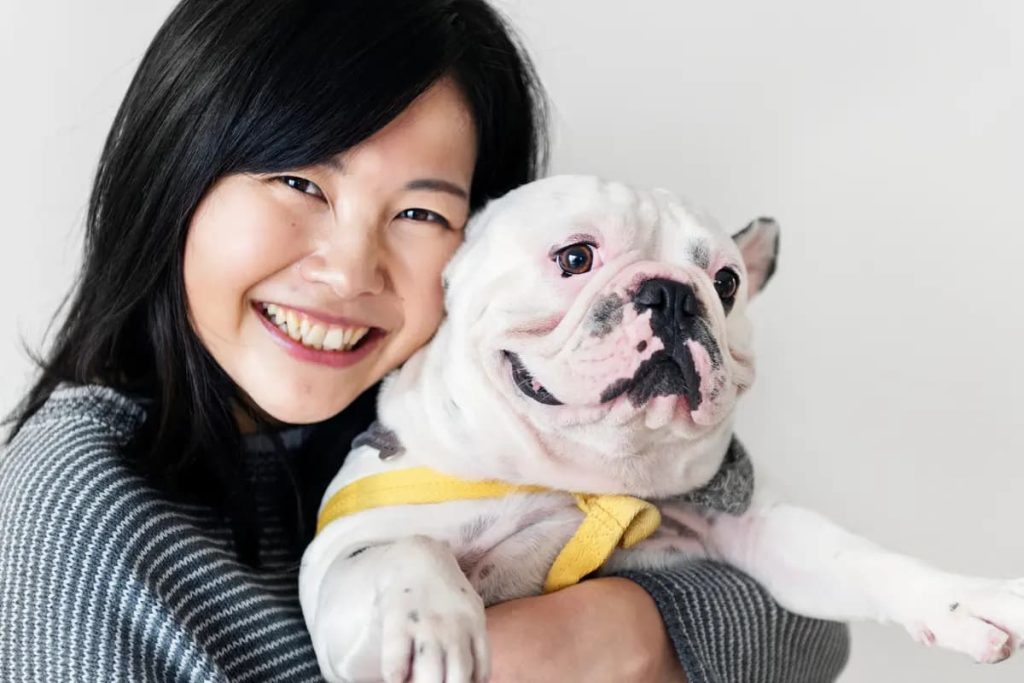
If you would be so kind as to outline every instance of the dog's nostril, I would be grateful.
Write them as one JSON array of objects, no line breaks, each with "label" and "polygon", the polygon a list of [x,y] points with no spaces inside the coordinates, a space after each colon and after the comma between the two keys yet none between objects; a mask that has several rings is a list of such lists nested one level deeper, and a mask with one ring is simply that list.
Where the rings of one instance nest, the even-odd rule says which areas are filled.
[{"label": "dog's nostril", "polygon": [[692,288],[686,284],[662,278],[655,278],[644,282],[634,297],[634,302],[640,311],[649,309],[654,312],[669,316],[678,321],[701,314],[701,306]]}]

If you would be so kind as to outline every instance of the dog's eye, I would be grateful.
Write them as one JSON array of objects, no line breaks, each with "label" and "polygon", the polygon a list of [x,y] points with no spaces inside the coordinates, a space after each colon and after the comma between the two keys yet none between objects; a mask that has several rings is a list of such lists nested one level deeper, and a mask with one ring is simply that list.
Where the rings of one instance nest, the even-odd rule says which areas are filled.
[{"label": "dog's eye", "polygon": [[578,243],[564,248],[555,253],[555,259],[562,271],[563,277],[569,277],[573,275],[580,275],[588,272],[592,269],[594,262],[594,253],[592,245],[585,243]]},{"label": "dog's eye", "polygon": [[735,272],[727,268],[723,268],[716,273],[714,283],[715,290],[720,298],[724,301],[731,299],[736,295],[739,287],[739,278]]}]

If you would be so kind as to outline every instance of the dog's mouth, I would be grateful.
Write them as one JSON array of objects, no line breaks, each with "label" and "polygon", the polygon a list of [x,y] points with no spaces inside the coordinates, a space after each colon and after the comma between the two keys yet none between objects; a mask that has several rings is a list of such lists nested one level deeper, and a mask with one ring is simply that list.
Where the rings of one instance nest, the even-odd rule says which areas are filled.
[{"label": "dog's mouth", "polygon": [[[700,390],[700,377],[689,349],[682,347],[674,355],[661,350],[643,363],[632,378],[617,380],[602,393],[599,403],[608,404],[625,395],[633,406],[640,407],[659,396],[675,395],[685,399],[690,410],[696,410],[702,402]],[[509,361],[513,383],[527,397],[543,405],[560,406],[564,404],[534,378],[517,354],[506,350],[502,352]]]},{"label": "dog's mouth", "polygon": [[517,355],[509,351],[503,351],[511,366],[513,381],[519,390],[527,397],[544,405],[557,406],[564,404],[556,398],[532,376]]}]

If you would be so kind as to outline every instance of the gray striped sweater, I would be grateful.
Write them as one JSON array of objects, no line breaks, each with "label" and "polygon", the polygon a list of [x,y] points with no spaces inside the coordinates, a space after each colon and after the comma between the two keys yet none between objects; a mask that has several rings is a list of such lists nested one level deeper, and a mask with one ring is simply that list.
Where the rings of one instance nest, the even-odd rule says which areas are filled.
[{"label": "gray striped sweater", "polygon": [[[207,508],[170,501],[126,465],[120,450],[145,417],[143,407],[110,389],[95,386],[62,388],[32,417],[0,458],[0,681],[310,681],[321,680],[297,600],[297,563],[278,521],[268,516],[261,542],[262,568],[254,570],[236,559],[229,527]],[[845,626],[795,616],[777,606],[755,582],[733,569],[703,561],[677,571],[627,574],[654,596],[691,683],[761,682],[820,683],[834,680],[846,662],[849,640]],[[254,477],[266,479],[277,471],[261,463],[271,455],[251,441],[248,455]]]}]

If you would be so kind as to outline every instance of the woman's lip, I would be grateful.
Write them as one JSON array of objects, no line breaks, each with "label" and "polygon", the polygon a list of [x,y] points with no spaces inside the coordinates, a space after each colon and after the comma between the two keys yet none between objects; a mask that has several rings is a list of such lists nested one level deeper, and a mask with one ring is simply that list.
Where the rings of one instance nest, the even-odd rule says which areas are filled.
[{"label": "woman's lip", "polygon": [[253,303],[253,310],[257,317],[270,334],[274,342],[280,346],[290,355],[298,360],[338,368],[349,367],[359,362],[369,354],[386,335],[384,331],[378,328],[371,328],[358,348],[352,351],[326,351],[318,350],[305,346],[291,338],[264,315],[258,303]]},{"label": "woman's lip", "polygon": [[286,310],[293,310],[303,314],[313,322],[320,322],[326,325],[331,325],[350,328],[358,328],[360,327],[371,328],[380,327],[368,323],[350,318],[332,315],[319,311],[307,308],[280,303],[273,301],[257,301],[253,303],[257,306],[274,305]]}]

